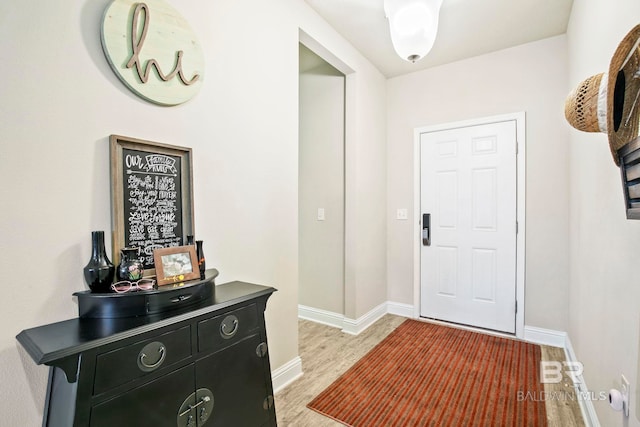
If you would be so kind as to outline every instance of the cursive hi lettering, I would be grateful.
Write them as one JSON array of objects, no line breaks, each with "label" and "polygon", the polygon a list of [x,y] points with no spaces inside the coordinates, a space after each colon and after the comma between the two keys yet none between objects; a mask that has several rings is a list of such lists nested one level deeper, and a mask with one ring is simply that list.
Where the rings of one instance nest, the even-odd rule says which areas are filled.
[{"label": "cursive hi lettering", "polygon": [[[131,39],[132,55],[125,67],[130,68],[135,68],[140,79],[144,84],[148,82],[152,67],[155,68],[156,72],[160,79],[166,82],[177,76],[183,84],[188,86],[196,82],[200,76],[196,73],[189,81],[185,77],[182,68],[182,64],[183,50],[176,51],[176,61],[173,69],[167,76],[163,73],[158,62],[154,59],[148,60],[144,69],[139,56],[144,44],[149,26],[150,18],[148,7],[145,3],[137,3],[134,11],[131,30]],[[138,20],[141,14],[143,15],[142,27],[142,33],[137,40],[138,32]]]}]

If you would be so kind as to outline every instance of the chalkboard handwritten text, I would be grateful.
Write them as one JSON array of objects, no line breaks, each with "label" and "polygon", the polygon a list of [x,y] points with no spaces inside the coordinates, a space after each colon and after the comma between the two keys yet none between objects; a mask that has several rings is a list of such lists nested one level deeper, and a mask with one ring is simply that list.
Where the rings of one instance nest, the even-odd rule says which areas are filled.
[{"label": "chalkboard handwritten text", "polygon": [[142,259],[147,268],[153,265],[153,249],[162,247],[177,246],[182,245],[182,221],[181,214],[182,210],[180,166],[178,157],[132,150],[124,150],[123,154],[125,191],[124,205],[125,211],[125,245],[141,248]]}]

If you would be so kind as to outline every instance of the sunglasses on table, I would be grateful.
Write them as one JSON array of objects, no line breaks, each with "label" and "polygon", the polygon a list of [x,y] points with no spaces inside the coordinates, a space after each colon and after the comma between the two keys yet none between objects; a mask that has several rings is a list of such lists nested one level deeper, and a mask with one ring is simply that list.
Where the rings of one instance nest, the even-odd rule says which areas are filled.
[{"label": "sunglasses on table", "polygon": [[120,281],[115,283],[111,285],[111,289],[117,293],[122,293],[138,291],[138,290],[142,291],[154,289],[156,288],[155,284],[155,280],[151,279],[142,279],[133,282],[129,281]]}]

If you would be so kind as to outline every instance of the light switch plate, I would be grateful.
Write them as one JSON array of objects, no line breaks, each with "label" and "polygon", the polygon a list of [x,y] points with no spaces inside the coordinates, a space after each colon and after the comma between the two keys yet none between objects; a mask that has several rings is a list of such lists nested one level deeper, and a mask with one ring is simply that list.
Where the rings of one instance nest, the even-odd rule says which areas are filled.
[{"label": "light switch plate", "polygon": [[325,219],[325,209],[323,208],[318,208],[317,213],[317,220],[320,221],[324,221]]},{"label": "light switch plate", "polygon": [[399,220],[407,220],[408,218],[408,213],[407,209],[403,208],[399,208],[398,210],[397,208],[397,214],[396,219]]}]

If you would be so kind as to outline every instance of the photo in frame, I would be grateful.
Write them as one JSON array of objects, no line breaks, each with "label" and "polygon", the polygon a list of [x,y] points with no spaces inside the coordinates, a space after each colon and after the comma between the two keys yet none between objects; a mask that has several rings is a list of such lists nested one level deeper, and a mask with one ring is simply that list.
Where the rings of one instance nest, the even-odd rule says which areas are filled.
[{"label": "photo in frame", "polygon": [[155,249],[153,253],[154,257],[156,274],[156,279],[159,286],[172,284],[200,278],[200,274],[197,256],[193,245],[181,246]]},{"label": "photo in frame", "polygon": [[140,261],[144,263],[145,276],[153,275],[155,266],[154,251],[160,248],[183,246],[187,235],[194,235],[194,218],[192,176],[192,149],[117,135],[110,135],[110,166],[112,190],[112,259],[117,265],[120,257],[120,250],[125,247],[136,247],[140,249]]}]

